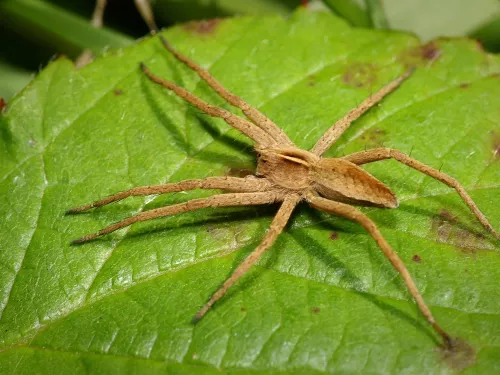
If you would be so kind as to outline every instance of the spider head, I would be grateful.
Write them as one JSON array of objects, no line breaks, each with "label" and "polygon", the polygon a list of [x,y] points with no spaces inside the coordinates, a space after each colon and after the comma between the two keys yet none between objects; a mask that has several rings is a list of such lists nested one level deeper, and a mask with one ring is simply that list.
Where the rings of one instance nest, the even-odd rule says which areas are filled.
[{"label": "spider head", "polygon": [[311,182],[310,175],[310,170],[312,165],[319,160],[316,156],[304,150],[288,147],[290,148],[277,148],[257,149],[258,164],[257,167],[257,175],[267,178],[276,185],[287,189],[296,190],[302,190],[310,186]]}]

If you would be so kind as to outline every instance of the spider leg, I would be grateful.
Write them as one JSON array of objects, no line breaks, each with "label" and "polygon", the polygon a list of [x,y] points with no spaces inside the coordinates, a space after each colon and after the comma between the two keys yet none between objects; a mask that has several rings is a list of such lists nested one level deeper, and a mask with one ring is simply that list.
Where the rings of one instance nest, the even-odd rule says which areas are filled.
[{"label": "spider leg", "polygon": [[345,116],[334,123],[317,142],[310,151],[318,156],[320,156],[329,149],[334,142],[347,130],[351,123],[357,119],[368,110],[379,102],[387,95],[394,90],[406,79],[412,74],[413,69],[410,69],[394,80],[366,99],[357,107],[349,111]]},{"label": "spider leg", "polygon": [[398,255],[394,251],[382,235],[375,224],[370,218],[354,207],[346,204],[329,200],[321,197],[313,193],[308,193],[306,199],[312,207],[331,213],[338,215],[357,222],[363,226],[374,239],[384,254],[388,259],[396,270],[400,273],[410,293],[413,297],[422,313],[438,334],[442,336],[446,347],[451,347],[452,339],[437,323],[430,310],[423,299],[405,265]]},{"label": "spider leg", "polygon": [[301,199],[301,197],[297,195],[288,195],[283,201],[283,203],[278,211],[271,224],[269,230],[260,244],[255,250],[245,258],[241,264],[235,269],[231,275],[216,292],[212,295],[208,301],[196,315],[193,320],[194,323],[198,322],[205,314],[215,302],[222,298],[229,288],[241,277],[248,272],[251,267],[274,242],[286,225],[294,209]]},{"label": "spider leg", "polygon": [[[95,28],[101,28],[103,25],[103,20],[105,9],[107,5],[107,0],[96,0],[94,9],[90,21],[91,25]],[[77,69],[81,68],[94,60],[93,52],[89,49],[85,48],[81,53],[75,60],[74,64]]]},{"label": "spider leg", "polygon": [[480,211],[478,207],[463,187],[457,180],[442,172],[412,158],[398,150],[387,148],[378,148],[367,151],[354,153],[342,158],[359,165],[386,159],[394,159],[447,185],[457,191],[457,192],[479,221],[493,236],[500,240],[500,235],[492,226],[484,214]]},{"label": "spider leg", "polygon": [[150,210],[138,214],[125,219],[102,229],[95,233],[84,236],[71,242],[72,245],[83,243],[105,235],[135,223],[173,215],[209,207],[225,207],[236,206],[259,205],[275,203],[282,200],[282,194],[275,191],[268,191],[266,192],[242,193],[232,193],[216,195],[210,197],[190,200],[186,202]]},{"label": "spider leg", "polygon": [[150,32],[155,33],[159,30],[156,24],[153,12],[151,5],[150,0],[134,0],[135,5],[141,16],[147,25],[150,31]]},{"label": "spider leg", "polygon": [[163,44],[175,57],[197,73],[204,81],[224,99],[230,104],[242,110],[245,115],[255,124],[271,136],[278,144],[285,146],[293,146],[294,144],[284,132],[271,120],[258,110],[253,108],[241,98],[233,94],[228,90],[207,71],[191,60],[174,49],[164,37],[160,35],[160,38]]},{"label": "spider leg", "polygon": [[68,210],[65,214],[71,214],[86,211],[93,208],[99,207],[133,196],[142,196],[184,191],[198,189],[215,189],[230,190],[233,192],[260,192],[268,190],[271,186],[270,182],[264,179],[259,179],[251,176],[246,178],[228,177],[210,177],[203,179],[186,180],[175,183],[135,187],[109,196],[103,199],[90,204]]},{"label": "spider leg", "polygon": [[269,147],[275,145],[276,141],[266,132],[249,121],[234,114],[222,108],[211,105],[183,88],[178,86],[171,82],[154,75],[151,73],[144,63],[141,63],[141,68],[142,70],[150,80],[172,91],[184,100],[205,113],[213,117],[221,118],[229,125],[238,130],[253,140],[259,145],[265,147]]},{"label": "spider leg", "polygon": [[103,26],[103,22],[104,12],[107,5],[107,0],[96,0],[96,4],[92,15],[91,22],[92,26],[99,28]]}]

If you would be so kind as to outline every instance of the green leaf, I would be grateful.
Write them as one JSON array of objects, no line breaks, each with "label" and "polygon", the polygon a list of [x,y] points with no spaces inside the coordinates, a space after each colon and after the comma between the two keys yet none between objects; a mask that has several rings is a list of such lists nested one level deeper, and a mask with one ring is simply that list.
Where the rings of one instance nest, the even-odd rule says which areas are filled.
[{"label": "green leaf", "polygon": [[[0,121],[0,229],[2,244],[0,255],[0,373],[38,373],[307,374],[450,374],[470,363],[464,374],[492,374],[500,370],[500,304],[498,243],[489,236],[454,192],[437,182],[390,160],[367,166],[369,171],[393,188],[402,203],[397,210],[364,209],[406,263],[440,325],[473,348],[464,361],[445,361],[437,338],[415,306],[404,285],[374,242],[360,226],[300,205],[289,226],[265,257],[194,327],[190,319],[244,257],[259,243],[277,207],[211,209],[143,223],[79,247],[68,246],[70,241],[137,212],[214,193],[198,191],[159,197],[133,198],[82,215],[64,216],[65,210],[130,187],[226,174],[255,164],[250,141],[218,120],[213,120],[146,79],[137,66],[143,60],[153,72],[174,81],[212,103],[229,108],[190,71],[165,51],[157,38],[147,38],[130,47],[108,53],[79,71],[66,58],[54,61],[10,103]],[[437,41],[425,46],[407,34],[351,28],[330,14],[299,11],[287,20],[277,17],[242,18],[171,28],[164,33],[176,48],[210,70],[225,86],[271,116],[302,148],[309,148],[333,122],[373,92],[413,65],[418,66],[412,77],[374,109],[357,121],[327,153],[330,157],[383,145],[396,148],[459,179],[497,229],[500,223],[499,197],[500,91],[500,58],[480,51],[474,41],[462,40]]]}]

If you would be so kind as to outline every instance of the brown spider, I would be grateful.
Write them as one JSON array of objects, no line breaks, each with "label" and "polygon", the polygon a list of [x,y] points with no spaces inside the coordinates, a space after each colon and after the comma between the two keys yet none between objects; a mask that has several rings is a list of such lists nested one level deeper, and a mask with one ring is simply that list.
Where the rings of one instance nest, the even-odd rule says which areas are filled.
[{"label": "brown spider", "polygon": [[392,158],[454,188],[484,227],[499,240],[500,235],[496,232],[461,185],[453,178],[406,155],[398,150],[387,148],[377,148],[348,155],[341,158],[322,158],[323,153],[340,137],[350,124],[397,87],[410,76],[411,71],[406,72],[365,100],[330,127],[310,151],[298,148],[280,128],[262,113],[226,89],[207,71],[173,49],[165,39],[161,38],[164,45],[175,57],[193,70],[228,103],[241,109],[250,121],[221,108],[210,105],[186,90],[151,73],[145,65],[141,63],[141,69],[149,79],[174,92],[183,99],[210,116],[222,118],[228,124],[255,141],[258,163],[256,175],[243,178],[231,177],[211,177],[161,185],[137,187],[115,194],[94,203],[69,210],[70,214],[109,204],[131,196],[141,196],[197,189],[219,189],[231,192],[150,210],[128,218],[72,242],[78,245],[135,223],[208,207],[260,205],[282,202],[280,207],[260,245],[242,262],[195,316],[194,321],[200,320],[213,304],[220,299],[233,284],[247,272],[250,268],[273,243],[284,228],[297,204],[304,200],[312,207],[350,219],[362,225],[374,239],[382,251],[402,277],[422,313],[435,330],[443,338],[445,347],[452,347],[452,337],[439,326],[418,290],[405,265],[383,237],[376,225],[371,219],[352,205],[395,208],[399,205],[396,196],[388,187],[364,170],[359,165]]}]

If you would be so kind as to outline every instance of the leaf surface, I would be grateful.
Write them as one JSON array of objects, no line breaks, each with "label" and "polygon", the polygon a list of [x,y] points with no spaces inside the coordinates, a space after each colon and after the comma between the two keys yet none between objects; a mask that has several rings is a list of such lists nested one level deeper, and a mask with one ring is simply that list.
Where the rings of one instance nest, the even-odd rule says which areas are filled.
[{"label": "leaf surface", "polygon": [[[83,246],[69,247],[70,241],[137,212],[214,193],[198,191],[146,198],[133,198],[82,215],[64,216],[65,210],[131,187],[234,173],[255,166],[251,142],[219,120],[213,120],[147,80],[137,67],[143,60],[153,72],[178,83],[211,103],[230,108],[190,71],[166,52],[157,38],[146,38],[133,46],[107,54],[78,72],[65,58],[53,62],[10,103],[0,121],[0,231],[3,240],[0,255],[0,373],[107,373],[346,374],[452,374],[464,364],[444,360],[436,337],[415,306],[399,277],[368,235],[356,224],[300,206],[284,234],[250,273],[194,327],[190,319],[244,257],[259,243],[277,206],[206,210],[138,224]],[[398,149],[459,179],[496,228],[500,222],[497,202],[500,188],[500,58],[482,52],[473,41],[464,40],[438,41],[422,47],[414,37],[399,33],[353,29],[330,14],[299,11],[287,20],[279,17],[239,18],[180,26],[164,32],[175,47],[208,69],[225,86],[274,119],[300,147],[309,148],[336,119],[412,65],[418,66],[412,77],[374,109],[357,121],[327,153],[330,157],[383,145]],[[497,243],[485,232],[456,194],[446,187],[391,160],[366,166],[370,172],[393,188],[401,202],[396,210],[364,209],[407,265],[430,308],[442,326],[474,348],[464,373],[490,374],[500,370],[500,259]]]}]

